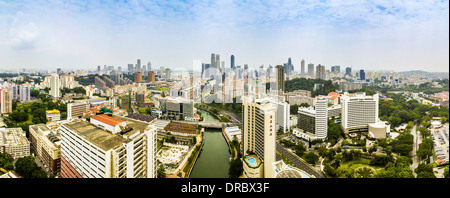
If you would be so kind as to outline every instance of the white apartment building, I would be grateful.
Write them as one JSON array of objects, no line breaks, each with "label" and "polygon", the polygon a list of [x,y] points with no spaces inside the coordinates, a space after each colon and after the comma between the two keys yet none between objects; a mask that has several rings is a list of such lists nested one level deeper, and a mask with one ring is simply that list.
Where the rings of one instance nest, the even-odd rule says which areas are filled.
[{"label": "white apartment building", "polygon": [[[61,178],[156,178],[156,162],[155,158],[156,148],[156,127],[153,123],[154,121],[150,123],[119,116],[114,116],[102,117],[108,115],[98,115],[93,117],[88,121],[81,119],[76,119],[61,126]],[[111,131],[104,130],[111,127],[115,128]],[[117,125],[121,131],[115,129]]]},{"label": "white apartment building", "polygon": [[298,111],[298,120],[297,124],[298,128],[293,129],[293,134],[298,137],[310,141],[316,139],[324,139],[327,137],[328,129],[328,99],[325,97],[317,97],[315,103],[316,103],[315,108],[311,106],[306,108],[300,107]]},{"label": "white apartment building", "polygon": [[4,152],[8,153],[12,155],[12,157],[17,158],[25,157],[30,155],[30,143],[26,137],[26,133],[21,129],[23,128],[0,128],[0,152]]},{"label": "white apartment building", "polygon": [[244,167],[244,176],[248,178],[273,178],[272,163],[275,162],[276,156],[275,148],[276,128],[276,105],[266,101],[259,101],[253,102],[253,99],[244,96],[243,109],[243,133],[241,138],[243,145],[242,153],[250,153],[243,157],[244,161],[243,165]]},{"label": "white apartment building", "polygon": [[60,91],[60,82],[59,75],[57,74],[52,74],[50,80],[50,91],[49,95],[50,95],[56,98],[61,96]]},{"label": "white apartment building", "polygon": [[342,125],[344,129],[344,132],[367,131],[368,124],[378,122],[378,94],[371,96],[366,96],[365,92],[360,92],[352,94],[345,93],[341,98],[342,114]]}]

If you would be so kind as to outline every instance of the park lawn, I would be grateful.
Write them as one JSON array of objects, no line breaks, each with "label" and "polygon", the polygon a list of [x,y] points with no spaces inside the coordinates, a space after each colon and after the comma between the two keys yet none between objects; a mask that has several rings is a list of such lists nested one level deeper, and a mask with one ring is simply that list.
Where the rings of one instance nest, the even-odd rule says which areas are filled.
[{"label": "park lawn", "polygon": [[156,89],[157,89],[164,92],[165,91],[169,91],[169,88],[167,87],[156,87]]},{"label": "park lawn", "polygon": [[353,171],[359,167],[363,167],[365,166],[374,168],[377,172],[377,174],[382,173],[380,172],[384,171],[384,166],[374,166],[370,165],[370,160],[368,159],[357,159],[359,160],[354,160],[347,162],[341,163],[339,169],[349,169],[353,170]]}]

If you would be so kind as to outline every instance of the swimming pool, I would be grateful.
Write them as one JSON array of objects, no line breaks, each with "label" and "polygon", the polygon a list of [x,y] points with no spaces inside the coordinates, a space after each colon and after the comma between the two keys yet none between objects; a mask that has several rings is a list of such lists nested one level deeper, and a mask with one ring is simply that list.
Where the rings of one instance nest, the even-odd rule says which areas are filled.
[{"label": "swimming pool", "polygon": [[248,158],[247,160],[251,166],[255,167],[257,164],[255,158]]}]

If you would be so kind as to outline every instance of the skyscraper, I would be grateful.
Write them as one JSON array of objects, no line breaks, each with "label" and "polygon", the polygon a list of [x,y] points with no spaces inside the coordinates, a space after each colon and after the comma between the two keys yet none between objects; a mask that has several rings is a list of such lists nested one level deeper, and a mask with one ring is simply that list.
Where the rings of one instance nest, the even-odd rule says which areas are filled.
[{"label": "skyscraper", "polygon": [[308,76],[313,77],[314,77],[314,64],[310,63],[309,65],[308,63]]},{"label": "skyscraper", "polygon": [[60,97],[60,84],[59,80],[60,82],[59,75],[57,74],[53,74],[51,75],[50,84],[50,94],[48,95],[54,96],[52,97],[56,98]]},{"label": "skyscraper", "polygon": [[319,64],[319,65],[316,66],[316,79],[321,79],[325,80],[325,66],[323,66]]},{"label": "skyscraper", "polygon": [[305,61],[306,60],[302,59],[301,64],[301,75],[305,75]]},{"label": "skyscraper", "polygon": [[360,80],[365,80],[365,73],[363,69],[360,70],[360,74],[359,77],[360,75]]},{"label": "skyscraper", "polygon": [[141,60],[139,59],[137,59],[136,70],[136,72],[141,72]]},{"label": "skyscraper", "polygon": [[231,60],[230,65],[231,63],[231,69],[234,69],[235,67],[235,59],[234,55],[231,55]]},{"label": "skyscraper", "polygon": [[277,70],[277,90],[279,93],[279,95],[284,93],[285,87],[284,88],[285,82],[285,74],[284,70],[285,70],[283,66],[282,65],[278,65],[276,66]]},{"label": "skyscraper", "polygon": [[346,74],[344,74],[350,77],[352,77],[352,73],[351,75],[352,70],[351,67],[346,67]]},{"label": "skyscraper", "polygon": [[249,98],[244,97],[243,108],[243,131],[241,141],[242,139],[242,153],[244,154],[243,159],[244,177],[249,178],[272,178],[273,174],[272,163],[276,160],[275,143],[276,131],[275,127],[276,119],[276,106],[269,102],[258,101],[254,102]]}]

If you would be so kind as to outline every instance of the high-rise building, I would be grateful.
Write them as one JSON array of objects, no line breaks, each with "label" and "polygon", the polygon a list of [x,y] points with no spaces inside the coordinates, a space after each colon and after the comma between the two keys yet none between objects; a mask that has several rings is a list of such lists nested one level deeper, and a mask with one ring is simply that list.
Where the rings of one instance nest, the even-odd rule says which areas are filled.
[{"label": "high-rise building", "polygon": [[290,127],[290,104],[286,102],[284,102],[271,98],[266,97],[268,98],[262,98],[257,101],[262,102],[269,102],[275,105],[276,105],[276,131],[279,132],[285,133],[289,131]]},{"label": "high-rise building", "polygon": [[231,60],[230,65],[231,63],[231,69],[234,69],[235,67],[235,56],[233,55],[231,55]]},{"label": "high-rise building", "polygon": [[328,108],[327,110],[328,103],[328,99],[325,97],[316,98],[316,103],[315,108],[311,106],[306,108],[301,106],[298,110],[298,119],[297,126],[298,128],[293,131],[295,135],[309,141],[316,139],[324,139],[327,137],[328,121]]},{"label": "high-rise building", "polygon": [[319,64],[319,65],[316,66],[316,79],[321,79],[325,80],[325,66],[323,66]]},{"label": "high-rise building", "polygon": [[26,84],[23,84],[19,86],[19,100],[23,102],[28,101],[30,101],[30,86]]},{"label": "high-rise building", "polygon": [[89,122],[79,119],[63,124],[60,131],[61,137],[61,178],[156,178],[156,162],[155,158],[156,148],[156,127],[153,122],[146,122],[120,116],[110,116],[103,114],[91,117]]},{"label": "high-rise building", "polygon": [[283,92],[284,94],[285,86],[285,71],[284,66],[280,65],[278,65],[276,66],[277,70],[277,91],[282,94]]},{"label": "high-rise building", "polygon": [[60,84],[59,80],[60,82],[59,75],[57,74],[53,74],[51,75],[50,84],[50,95],[54,97],[55,98],[61,97],[60,96]]},{"label": "high-rise building", "polygon": [[142,81],[142,73],[140,72],[135,72],[134,75],[134,82],[137,83],[141,83]]},{"label": "high-rise building", "polygon": [[362,69],[361,69],[359,74],[360,78],[360,80],[365,80],[365,71]]},{"label": "high-rise building", "polygon": [[137,60],[136,69],[135,67],[136,71],[134,72],[141,72],[141,61],[142,60],[138,59]]},{"label": "high-rise building", "polygon": [[273,172],[271,164],[275,162],[276,156],[275,149],[276,127],[276,105],[269,102],[250,101],[250,98],[244,97],[243,108],[243,131],[241,141],[242,139],[242,152],[245,156],[243,155],[244,177],[249,178],[273,178]]},{"label": "high-rise building", "polygon": [[133,74],[134,72],[134,68],[133,64],[128,64],[128,72],[129,74]]},{"label": "high-rise building", "polygon": [[73,119],[82,117],[83,116],[83,112],[89,110],[90,104],[88,103],[68,103],[67,106],[67,120],[69,120],[69,121]]},{"label": "high-rise building", "polygon": [[344,74],[350,77],[352,77],[352,73],[351,75],[352,70],[351,67],[346,67],[346,74]]},{"label": "high-rise building", "polygon": [[301,75],[305,75],[305,61],[306,60],[302,59],[301,64]]},{"label": "high-rise building", "polygon": [[342,127],[344,128],[344,132],[368,131],[368,124],[375,123],[378,121],[378,93],[372,96],[368,96],[363,92],[359,92],[352,94],[345,92],[341,98],[342,114]]},{"label": "high-rise building", "polygon": [[313,77],[314,77],[314,64],[310,63],[309,65],[308,63],[308,76]]},{"label": "high-rise building", "polygon": [[60,172],[61,165],[60,161],[61,151],[61,137],[58,128],[58,123],[49,124],[51,123],[47,124],[38,124],[29,126],[29,134],[30,146],[31,152],[35,154],[51,172],[54,176],[55,175]]},{"label": "high-rise building", "polygon": [[211,56],[210,72],[208,73],[211,75],[215,75],[215,69],[217,69],[216,62],[216,56],[213,52],[211,55]]},{"label": "high-rise building", "polygon": [[30,155],[30,143],[26,137],[26,133],[23,129],[19,127],[20,128],[0,128],[0,152],[4,153],[5,152],[11,155],[15,158],[20,158],[25,157]]},{"label": "high-rise building", "polygon": [[331,68],[331,72],[333,73],[337,73],[335,74],[340,73],[340,66],[332,66]]},{"label": "high-rise building", "polygon": [[5,88],[0,89],[0,113],[2,114],[11,113],[12,111],[12,90],[8,89],[10,88],[5,87]]},{"label": "high-rise building", "polygon": [[156,82],[155,77],[155,73],[153,71],[149,71],[151,72],[148,72],[148,82],[151,82],[153,84]]}]

